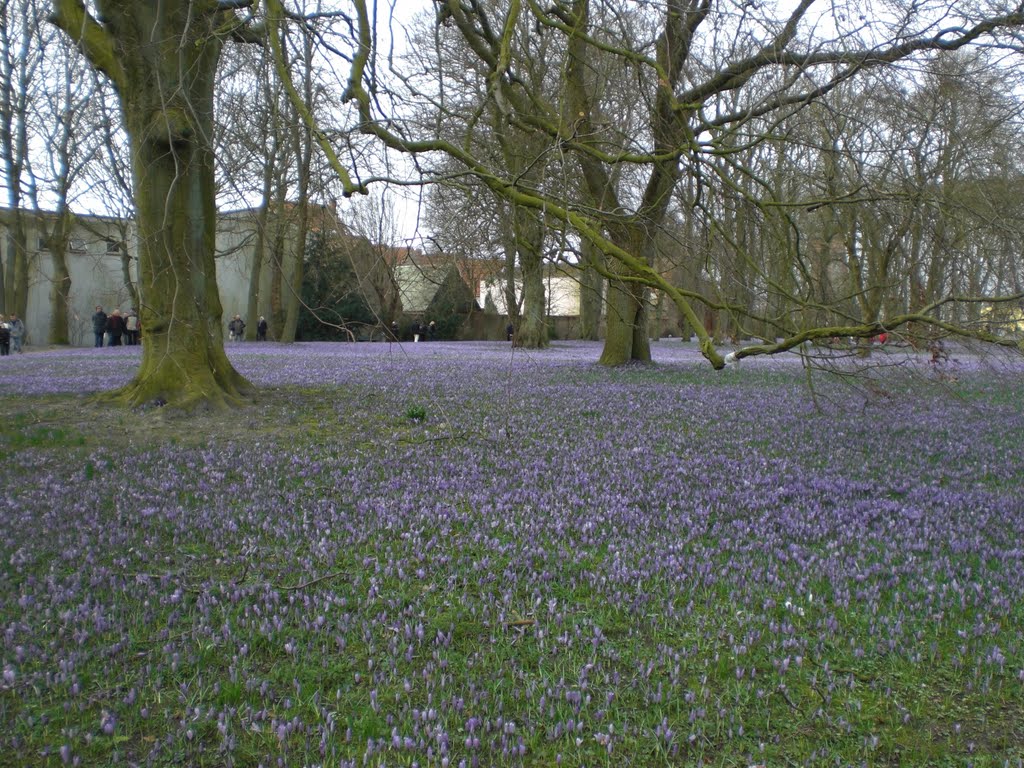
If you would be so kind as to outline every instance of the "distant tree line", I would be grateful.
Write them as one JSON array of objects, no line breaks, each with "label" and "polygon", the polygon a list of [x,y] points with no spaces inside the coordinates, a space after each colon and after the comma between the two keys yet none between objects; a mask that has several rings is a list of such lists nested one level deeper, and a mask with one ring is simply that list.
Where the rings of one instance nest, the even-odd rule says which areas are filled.
[{"label": "distant tree line", "polygon": [[[136,222],[139,280],[132,284],[149,341],[137,379],[115,395],[125,402],[240,403],[252,390],[224,356],[213,234],[217,206],[262,211],[247,315],[271,308],[282,341],[313,332],[312,320],[366,318],[363,305],[388,324],[398,314],[360,278],[360,299],[345,265],[316,242],[317,213],[339,201],[347,225],[385,254],[404,245],[395,204],[397,190],[425,189],[417,203],[418,235],[437,252],[505,259],[508,307],[521,345],[547,344],[543,269],[562,260],[581,267],[581,333],[592,337],[604,322],[604,364],[650,359],[650,335],[666,327],[696,337],[712,366],[723,366],[722,343],[743,343],[739,356],[765,355],[836,336],[865,340],[885,331],[915,342],[950,335],[1010,347],[998,321],[1019,311],[1023,295],[1019,67],[1017,50],[1024,9],[1013,5],[886,3],[804,0],[792,6],[701,0],[556,0],[552,3],[440,0],[413,18],[396,18],[356,0],[327,4],[303,0],[167,0],[159,5],[121,0],[0,0],[0,165],[8,209],[16,212],[4,242],[0,311],[24,313],[31,250],[18,217],[44,208],[62,214],[48,233],[55,256],[54,297],[73,291],[62,263],[67,219],[97,199]],[[51,339],[66,337],[67,318],[55,317]],[[260,295],[270,269],[271,296]]]}]

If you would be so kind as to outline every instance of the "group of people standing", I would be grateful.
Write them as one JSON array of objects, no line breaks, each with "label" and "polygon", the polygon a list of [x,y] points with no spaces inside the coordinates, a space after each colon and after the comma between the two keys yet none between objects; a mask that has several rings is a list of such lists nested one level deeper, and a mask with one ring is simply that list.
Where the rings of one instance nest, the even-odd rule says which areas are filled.
[{"label": "group of people standing", "polygon": [[411,328],[414,342],[418,342],[422,340],[435,340],[437,331],[436,323],[433,320],[428,323],[422,323],[415,321]]},{"label": "group of people standing", "polygon": [[92,319],[92,323],[95,340],[94,344],[96,348],[127,345],[131,346],[139,344],[141,340],[141,325],[137,311],[133,308],[126,314],[122,314],[120,309],[115,309],[108,315],[101,306],[97,306]]},{"label": "group of people standing", "polygon": [[6,356],[10,354],[12,350],[19,353],[23,352],[23,340],[25,332],[25,327],[23,322],[16,314],[12,313],[8,319],[0,314],[0,356]]},{"label": "group of people standing", "polygon": [[[92,323],[95,340],[94,346],[98,348],[105,346],[131,346],[141,343],[141,323],[137,312],[134,308],[123,315],[119,309],[115,309],[108,315],[101,306],[96,306],[92,319]],[[229,340],[240,341],[244,338],[245,323],[237,313],[228,324]],[[257,340],[266,340],[268,325],[264,317],[260,317],[257,327]],[[20,340],[17,348],[20,352]]]},{"label": "group of people standing", "polygon": [[[229,341],[243,341],[246,324],[240,315],[236,314],[228,324]],[[257,324],[256,341],[266,341],[268,329],[268,324],[265,317],[261,316]]]}]

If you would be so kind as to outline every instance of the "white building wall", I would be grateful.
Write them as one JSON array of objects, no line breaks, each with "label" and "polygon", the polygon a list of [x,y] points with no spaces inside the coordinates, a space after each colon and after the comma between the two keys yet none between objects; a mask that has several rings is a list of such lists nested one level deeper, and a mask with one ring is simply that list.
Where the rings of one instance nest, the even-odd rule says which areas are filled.
[{"label": "white building wall", "polygon": [[[116,308],[126,312],[132,307],[131,295],[124,284],[120,251],[108,249],[108,240],[121,244],[126,223],[112,218],[82,216],[76,221],[67,258],[72,283],[69,301],[69,340],[75,346],[91,346],[93,342],[91,319],[96,305],[101,305],[108,314]],[[224,213],[219,217],[216,238],[216,275],[225,326],[234,314],[242,315],[247,324],[256,323],[259,313],[270,317],[271,285],[274,273],[273,265],[264,263],[261,270],[257,317],[247,317],[249,287],[255,255],[257,216],[255,211]],[[28,344],[41,346],[47,343],[52,315],[52,296],[54,273],[52,255],[39,243],[38,222],[34,214],[25,213],[25,222],[28,230],[29,258],[29,293],[25,320]],[[281,294],[282,303],[287,300],[288,285],[294,270],[294,244],[286,242]],[[132,256],[130,267],[131,280],[138,286],[137,247],[129,224],[128,251]],[[7,233],[4,219],[0,217],[0,243],[5,264],[7,257]]]},{"label": "white building wall", "polygon": [[[226,325],[235,314],[240,314],[247,324],[255,322],[256,318],[246,318],[250,280],[252,272],[255,243],[255,223],[246,218],[224,218],[218,224],[216,239],[216,276],[223,315],[223,323],[226,331]],[[268,274],[261,277],[268,278]]]},{"label": "white building wall", "polygon": [[[91,318],[98,304],[109,314],[115,307],[125,313],[132,308],[131,294],[124,284],[120,251],[112,249],[107,242],[120,243],[123,236],[121,222],[102,218],[82,217],[72,233],[67,259],[71,282],[69,317],[69,341],[76,346],[91,346],[93,342]],[[216,272],[225,325],[234,314],[246,315],[256,227],[251,216],[227,216],[218,223]],[[37,224],[33,217],[26,215],[29,256],[29,293],[25,321],[28,344],[41,346],[47,343],[52,317],[54,267],[52,255],[40,244]],[[136,243],[129,235],[128,250],[132,255],[130,271],[132,281],[138,286]],[[261,291],[269,297],[271,270],[264,269]],[[0,240],[4,245],[4,261],[8,258],[5,228],[0,223]]]},{"label": "white building wall", "polygon": [[[97,304],[109,312],[116,307],[126,312],[132,306],[130,293],[124,285],[120,252],[108,250],[108,239],[119,244],[122,234],[116,223],[101,219],[90,219],[88,229],[78,225],[73,231],[66,259],[71,281],[69,300],[69,340],[73,346],[91,346],[93,342],[91,318]],[[36,224],[30,217],[27,222],[29,255],[29,291],[25,321],[27,344],[41,346],[48,342],[52,317],[54,263],[52,255],[40,241]],[[132,281],[137,280],[136,259],[131,262]],[[6,236],[4,231],[4,261],[8,258]]]},{"label": "white building wall", "polygon": [[[229,321],[235,314],[239,314],[248,326],[257,322],[261,313],[270,319],[272,281],[276,265],[265,262],[261,265],[256,317],[248,317],[248,298],[257,242],[258,212],[254,210],[223,213],[218,220],[216,239],[216,276],[222,308],[224,332]],[[290,281],[294,271],[295,246],[293,241],[286,239],[281,292],[282,305],[287,302]],[[274,237],[272,231],[268,236],[268,241]]]},{"label": "white building wall", "polygon": [[[580,287],[578,281],[566,275],[549,275],[544,278],[546,307],[548,316],[578,317],[580,313]],[[477,300],[478,306],[485,307],[489,298],[497,310],[498,314],[504,315],[508,314],[504,288],[504,282],[492,280],[481,280],[479,286]],[[515,287],[517,299],[521,301],[522,291],[522,281],[516,280]]]}]

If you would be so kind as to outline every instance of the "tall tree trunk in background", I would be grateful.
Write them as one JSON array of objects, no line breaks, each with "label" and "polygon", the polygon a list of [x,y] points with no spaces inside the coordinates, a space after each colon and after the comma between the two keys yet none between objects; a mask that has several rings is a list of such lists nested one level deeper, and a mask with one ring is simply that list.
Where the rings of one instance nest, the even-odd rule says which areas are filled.
[{"label": "tall tree trunk in background", "polygon": [[[313,138],[309,130],[296,116],[296,124],[303,126],[293,129],[293,151],[298,164],[298,184],[297,219],[293,245],[294,255],[290,279],[290,286],[285,299],[286,317],[280,340],[287,343],[294,342],[301,308],[306,246],[309,224],[309,195],[313,145]],[[312,59],[313,53],[311,36],[303,36],[304,99],[307,105],[313,105]],[[321,218],[321,227],[325,223]]]},{"label": "tall tree trunk in background", "polygon": [[[0,243],[0,314],[6,314],[6,284],[5,273],[6,255],[9,245],[8,241],[9,237],[6,236]],[[9,232],[4,234],[9,236]]]},{"label": "tall tree trunk in background", "polygon": [[[294,342],[302,303],[302,288],[304,273],[304,260],[308,229],[309,213],[309,205],[304,193],[298,204],[295,236],[291,243],[291,249],[293,254],[292,269],[288,275],[289,283],[285,296],[285,321],[280,338],[282,342],[289,343]],[[303,185],[300,181],[300,190]]]},{"label": "tall tree trunk in background", "polygon": [[121,272],[122,284],[129,297],[133,308],[138,309],[141,303],[138,287],[132,276],[132,257],[129,253],[127,228],[122,233],[121,240],[119,244],[119,257]]},{"label": "tall tree trunk in background", "polygon": [[23,318],[27,315],[29,282],[28,278],[29,272],[29,262],[27,242],[24,229],[16,241],[17,245],[15,252],[13,275],[13,305],[18,316]]},{"label": "tall tree trunk in background", "polygon": [[[518,318],[512,320],[516,327],[515,344],[525,348],[540,349],[548,346],[545,293],[543,275],[543,250],[545,231],[541,213],[533,209],[511,203],[508,209],[513,259],[506,258],[509,275],[514,275],[515,264],[513,260],[517,260],[522,283],[522,302]],[[498,110],[495,116],[495,130],[507,168],[515,172],[524,183],[534,184],[544,168],[543,158],[546,145],[513,130]],[[514,277],[509,284],[514,291]],[[511,305],[507,301],[512,319]]]},{"label": "tall tree trunk in background", "polygon": [[[49,186],[56,203],[52,228],[46,235],[53,272],[50,293],[50,325],[47,336],[50,345],[69,345],[71,336],[70,317],[72,310],[72,281],[68,263],[68,250],[75,218],[70,209],[69,200],[72,190],[87,166],[96,160],[95,154],[84,147],[90,135],[109,136],[110,126],[94,132],[95,122],[84,120],[87,106],[99,96],[99,85],[96,77],[81,72],[81,61],[73,55],[71,42],[61,35],[57,41],[62,49],[59,76],[56,67],[48,73],[55,85],[48,99],[44,100],[51,110],[38,112],[38,121],[46,139],[54,175]],[[39,212],[38,191],[35,187],[31,195],[33,206]],[[131,284],[132,306],[137,306],[137,294]],[[46,228],[44,217],[38,219],[41,234]],[[94,144],[94,151],[100,148]]]},{"label": "tall tree trunk in background", "polygon": [[580,322],[579,335],[582,340],[599,340],[601,312],[604,302],[604,278],[596,267],[604,268],[606,260],[603,253],[588,240],[584,239],[581,244],[582,258],[580,284]]},{"label": "tall tree trunk in background", "polygon": [[548,335],[545,294],[543,275],[543,249],[544,229],[537,211],[513,205],[512,210],[514,235],[519,258],[523,289],[523,303],[516,341],[517,345],[525,348],[540,349],[548,346]]},{"label": "tall tree trunk in background", "polygon": [[[618,199],[614,176],[600,158],[600,153],[578,153],[582,180],[594,208],[621,220],[608,223],[608,237],[613,244],[638,262],[654,266],[655,235],[664,225],[674,189],[682,174],[679,160],[673,154],[676,148],[686,145],[690,131],[688,120],[693,110],[680,110],[673,89],[680,79],[688,48],[681,42],[687,38],[688,15],[693,10],[688,0],[673,0],[668,7],[664,24],[655,46],[658,61],[665,71],[656,90],[650,118],[655,154],[662,156],[649,164],[649,172],[640,203],[628,218],[623,221],[617,212],[627,210]],[[630,267],[616,258],[613,268],[623,279],[609,281],[609,291],[605,343],[600,362],[611,367],[633,361],[649,362],[651,358],[646,295],[646,288],[633,279],[635,275]],[[593,121],[597,113],[595,100],[589,89],[590,51],[581,35],[574,33],[568,41],[569,61],[566,72],[568,103],[568,120],[576,137],[597,136]],[[579,31],[589,27],[589,0],[574,0],[573,9]]]},{"label": "tall tree trunk in background", "polygon": [[29,146],[28,136],[29,96],[41,57],[30,56],[30,48],[37,41],[36,14],[28,5],[10,0],[0,0],[0,159],[10,215],[4,266],[2,308],[4,314],[17,313],[20,318],[26,317],[28,294],[28,268],[29,254],[25,221],[22,211],[24,200],[23,176],[27,169]]},{"label": "tall tree trunk in background", "polygon": [[309,172],[312,144],[307,141],[299,172],[299,201],[296,206],[297,210],[293,238],[286,240],[292,255],[290,272],[286,273],[288,284],[284,298],[285,318],[279,341],[290,343],[295,341],[297,326],[302,304],[302,295],[305,255],[309,223],[309,205],[308,200]]},{"label": "tall tree trunk in background", "polygon": [[[259,316],[266,315],[273,316],[262,306],[269,303],[261,300],[260,294],[263,277],[263,267],[267,260],[268,226],[269,222],[275,178],[278,172],[279,156],[281,147],[280,102],[280,95],[273,86],[271,68],[267,67],[263,77],[263,98],[269,109],[267,131],[268,147],[264,160],[264,167],[262,185],[262,202],[257,216],[256,237],[253,252],[253,261],[248,290],[246,310],[246,339],[252,341],[256,338]],[[269,328],[268,335],[276,339],[280,333],[280,326]]]},{"label": "tall tree trunk in background", "polygon": [[[521,290],[517,280],[519,273],[517,265],[517,248],[514,233],[511,227],[502,227],[502,244],[505,264],[503,272],[503,289],[506,311],[509,322],[514,328],[518,328],[520,324],[521,309],[520,298]],[[509,210],[513,207],[509,203]],[[507,217],[511,219],[511,212]]]},{"label": "tall tree trunk in background", "polygon": [[52,345],[66,345],[70,344],[69,327],[69,310],[71,290],[71,278],[67,263],[67,251],[72,217],[66,206],[66,200],[61,200],[53,230],[49,239],[49,248],[53,264],[53,274],[51,286],[51,319],[47,342]]},{"label": "tall tree trunk in background", "polygon": [[282,293],[283,289],[286,254],[285,234],[287,227],[287,221],[283,201],[279,200],[268,223],[272,233],[270,247],[269,260],[265,263],[271,270],[269,303],[270,333],[277,340],[281,339],[285,321],[285,314]]},{"label": "tall tree trunk in background", "polygon": [[[275,151],[269,154],[264,173],[262,203],[257,214],[256,229],[256,237],[253,249],[253,262],[250,274],[246,310],[246,339],[251,341],[256,339],[258,319],[262,314],[260,303],[260,288],[263,275],[263,265],[266,261],[267,237],[274,169],[276,157],[276,136],[275,138]],[[275,328],[269,332],[276,338],[279,329]]]},{"label": "tall tree trunk in background", "polygon": [[24,318],[24,312],[19,310],[19,305],[26,291],[18,291],[19,279],[28,275],[24,267],[27,262],[27,234],[24,221],[24,216],[20,207],[11,208],[11,219],[8,224],[3,283],[4,288],[2,314],[8,314],[15,312]]},{"label": "tall tree trunk in background", "polygon": [[[621,365],[631,361],[647,362],[651,360],[648,320],[645,298],[646,288],[634,282],[611,279],[608,283],[608,291],[605,340],[600,362],[606,365]],[[627,277],[631,274],[622,268],[623,275]],[[615,265],[616,271],[621,267]]]},{"label": "tall tree trunk in background", "polygon": [[266,196],[265,196],[256,218],[256,236],[252,253],[252,266],[250,271],[246,307],[246,327],[245,336],[246,340],[252,341],[256,338],[258,319],[261,314],[259,303],[260,295],[260,284],[262,277],[262,268],[265,258],[264,254],[266,239],[265,233],[268,220],[268,206]]}]

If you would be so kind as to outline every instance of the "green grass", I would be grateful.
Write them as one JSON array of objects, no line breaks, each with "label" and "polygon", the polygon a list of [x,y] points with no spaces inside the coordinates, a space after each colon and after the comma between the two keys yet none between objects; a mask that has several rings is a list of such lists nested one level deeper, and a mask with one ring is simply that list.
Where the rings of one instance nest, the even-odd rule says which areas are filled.
[{"label": "green grass", "polygon": [[74,430],[56,426],[36,425],[26,416],[20,416],[7,423],[0,422],[0,448],[10,451],[18,451],[30,448],[61,448],[80,447],[86,445],[86,436]]},{"label": "green grass", "polygon": [[[0,439],[9,449],[32,448],[51,462],[71,467],[77,495],[102,482],[98,513],[79,534],[118,546],[86,546],[62,559],[38,543],[36,558],[20,562],[18,537],[8,532],[0,546],[7,599],[0,621],[16,635],[23,614],[14,597],[27,585],[47,584],[53,612],[32,636],[3,646],[3,662],[14,661],[16,644],[27,645],[15,682],[0,686],[0,721],[7,731],[0,766],[58,766],[60,746],[73,743],[82,765],[222,766],[232,764],[362,765],[368,739],[384,741],[367,765],[440,765],[421,751],[392,746],[392,735],[441,730],[449,735],[454,764],[477,753],[482,764],[583,766],[786,765],[1012,765],[1024,758],[1024,686],[1017,678],[1024,613],[1018,604],[991,616],[969,603],[940,619],[914,609],[927,595],[888,586],[889,570],[854,585],[809,579],[790,607],[772,586],[753,580],[742,591],[716,574],[731,567],[728,553],[709,558],[709,572],[680,592],[669,572],[617,584],[609,542],[572,548],[554,536],[536,541],[537,559],[553,580],[535,579],[513,533],[466,498],[447,499],[458,514],[451,520],[416,519],[391,529],[373,529],[322,560],[317,539],[342,536],[309,528],[289,541],[278,540],[235,501],[211,510],[212,500],[243,488],[250,475],[237,470],[172,491],[177,507],[196,527],[184,530],[168,518],[126,527],[118,510],[136,488],[121,466],[93,458],[83,431],[34,425],[28,418],[4,426]],[[289,450],[323,461],[325,467],[282,465],[260,480],[259,494],[280,499],[278,515],[300,517],[327,498],[356,518],[356,500],[340,484],[387,477],[385,449],[366,435],[376,430],[406,430],[395,402],[359,421],[337,418],[318,389],[290,400],[293,418],[284,428]],[[985,589],[1010,581],[1018,564],[963,558],[964,575],[986,573]],[[197,524],[234,517],[236,546],[223,548]],[[154,435],[134,472],[157,472],[159,451],[182,436]],[[976,665],[993,644],[1015,655],[1004,671]],[[685,540],[689,558],[706,557],[716,544],[711,533]],[[492,722],[477,751],[466,721],[477,714]],[[406,541],[433,539],[436,547],[414,562]],[[762,455],[787,454],[774,440],[743,446]],[[524,756],[502,756],[503,737],[523,740]],[[799,543],[821,559],[831,556],[826,541]],[[799,565],[781,568],[787,584],[804,583]],[[879,593],[874,603],[842,594],[860,589]],[[718,521],[743,520],[739,508],[719,510]],[[657,370],[655,384],[681,382],[672,371]],[[425,420],[426,408],[408,406],[405,421]],[[212,463],[224,444],[212,439],[203,460]],[[114,734],[102,733],[104,712],[116,715]],[[498,717],[517,726],[513,734],[495,732]],[[155,584],[151,597],[131,590],[142,580]],[[981,473],[978,482],[995,487],[1007,481]],[[900,502],[907,491],[892,489],[887,498]],[[890,567],[916,568],[907,556]],[[356,453],[374,452],[373,460],[356,461]],[[674,738],[657,736],[665,721]]]}]

